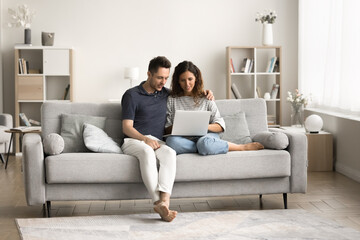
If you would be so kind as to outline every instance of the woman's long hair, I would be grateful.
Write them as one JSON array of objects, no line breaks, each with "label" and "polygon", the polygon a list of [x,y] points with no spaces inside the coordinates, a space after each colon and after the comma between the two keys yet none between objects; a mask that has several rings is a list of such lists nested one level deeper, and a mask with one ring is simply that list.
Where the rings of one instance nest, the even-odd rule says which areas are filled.
[{"label": "woman's long hair", "polygon": [[199,68],[190,61],[183,61],[176,66],[172,77],[171,88],[171,96],[173,97],[177,97],[184,96],[184,91],[181,87],[179,82],[180,78],[180,75],[187,71],[188,71],[194,74],[195,78],[195,84],[193,89],[192,92],[194,99],[195,103],[197,103],[199,98],[203,97],[203,80],[201,72]]}]

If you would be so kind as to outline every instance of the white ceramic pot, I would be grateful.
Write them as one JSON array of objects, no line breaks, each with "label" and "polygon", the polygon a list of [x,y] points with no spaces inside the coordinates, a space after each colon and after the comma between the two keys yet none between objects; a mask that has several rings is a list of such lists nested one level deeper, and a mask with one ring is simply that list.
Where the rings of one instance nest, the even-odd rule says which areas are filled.
[{"label": "white ceramic pot", "polygon": [[273,44],[273,37],[272,24],[264,23],[263,24],[263,36],[262,43],[264,46],[268,46]]}]

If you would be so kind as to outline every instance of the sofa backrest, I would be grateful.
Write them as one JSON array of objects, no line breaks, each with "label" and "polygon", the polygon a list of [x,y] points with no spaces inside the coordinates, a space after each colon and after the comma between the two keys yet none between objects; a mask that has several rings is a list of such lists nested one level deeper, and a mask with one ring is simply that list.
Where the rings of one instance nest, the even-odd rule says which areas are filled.
[{"label": "sofa backrest", "polygon": [[222,117],[229,115],[235,114],[239,112],[244,112],[250,133],[251,137],[252,137],[257,133],[268,130],[267,123],[267,114],[266,103],[264,99],[235,99],[217,100],[215,101],[218,108]]},{"label": "sofa backrest", "polygon": [[121,103],[84,103],[62,102],[53,102],[49,101],[42,104],[41,112],[42,137],[44,137],[51,133],[56,133],[60,134],[61,130],[61,114],[77,114],[93,116],[99,116],[106,117],[105,127],[104,131],[113,139],[120,143],[123,138],[121,116]]},{"label": "sofa backrest", "polygon": [[[41,108],[42,138],[51,133],[56,133],[60,134],[61,128],[61,114],[77,114],[93,116],[101,116],[106,117],[105,129],[104,130],[108,135],[120,143],[123,138],[121,118],[121,103],[85,103],[63,102],[50,102],[44,102]],[[266,104],[263,99],[229,99],[225,100],[216,100],[216,103],[222,116],[231,115],[240,112],[245,112],[245,115],[251,136],[251,137],[257,133],[263,131],[267,131],[267,123]]]}]

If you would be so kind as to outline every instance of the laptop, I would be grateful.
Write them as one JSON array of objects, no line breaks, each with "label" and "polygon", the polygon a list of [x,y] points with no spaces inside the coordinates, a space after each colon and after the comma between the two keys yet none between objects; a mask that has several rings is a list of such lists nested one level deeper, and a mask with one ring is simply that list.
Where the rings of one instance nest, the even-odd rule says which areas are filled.
[{"label": "laptop", "polygon": [[206,135],[208,131],[208,127],[211,113],[210,111],[192,111],[180,110],[176,110],[171,135],[186,136],[202,136]]}]

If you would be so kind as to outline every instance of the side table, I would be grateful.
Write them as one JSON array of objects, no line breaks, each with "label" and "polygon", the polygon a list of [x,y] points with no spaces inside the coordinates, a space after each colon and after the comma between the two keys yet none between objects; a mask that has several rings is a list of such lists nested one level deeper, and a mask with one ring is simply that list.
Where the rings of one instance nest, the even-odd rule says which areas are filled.
[{"label": "side table", "polygon": [[20,150],[21,148],[22,142],[22,138],[24,134],[29,133],[41,133],[41,127],[19,127],[15,128],[12,128],[4,131],[11,134],[7,156],[5,165],[5,169],[7,169],[8,161],[10,153],[10,151],[14,135],[14,134],[19,133],[20,135],[19,139],[20,145]]},{"label": "side table", "polygon": [[308,171],[333,171],[333,134],[323,131],[318,132],[320,133],[312,133],[306,132],[304,128],[292,127],[280,127],[283,129],[296,132],[303,133],[307,136],[308,144]]}]

